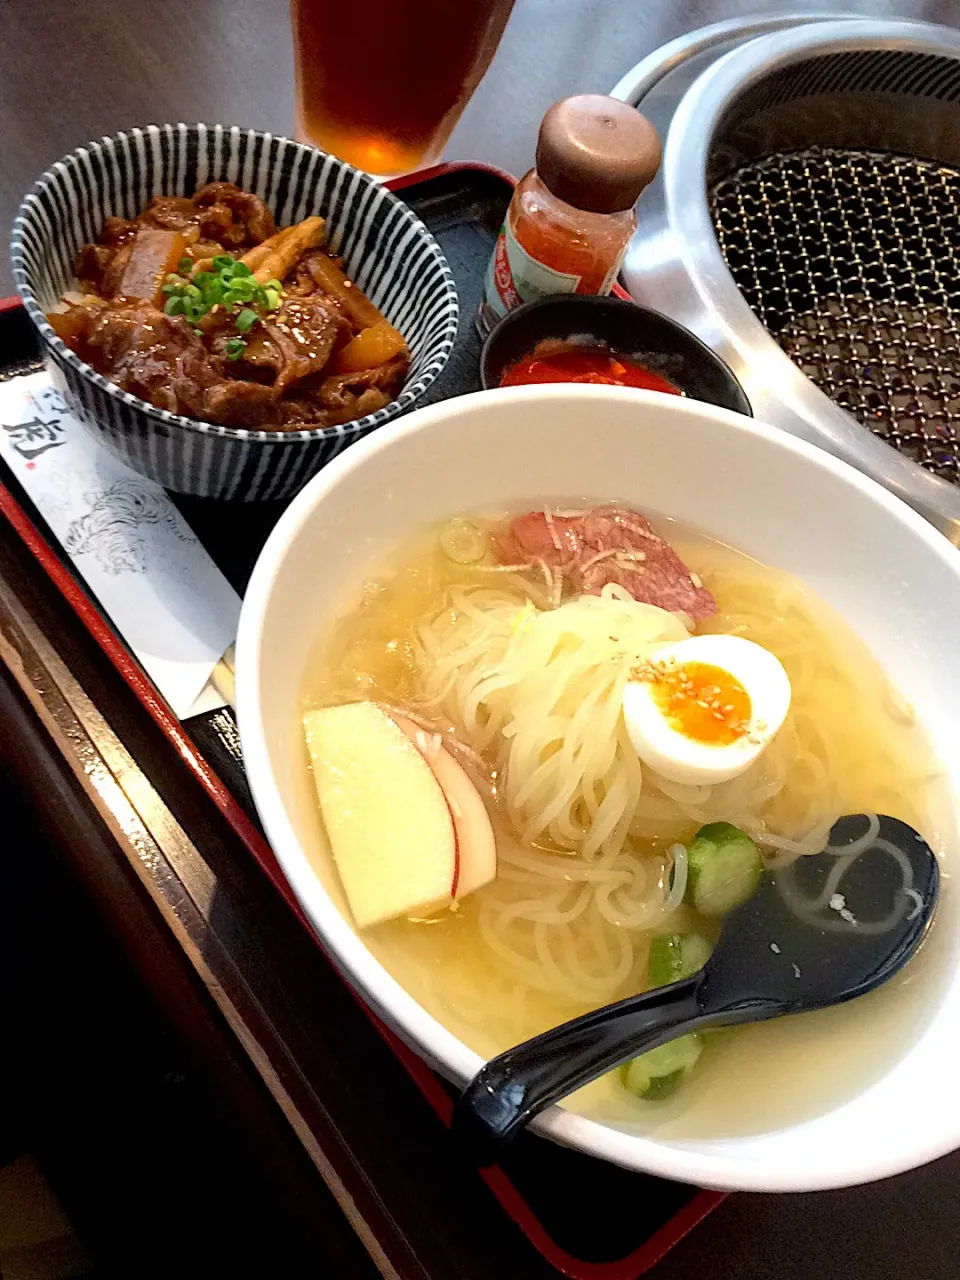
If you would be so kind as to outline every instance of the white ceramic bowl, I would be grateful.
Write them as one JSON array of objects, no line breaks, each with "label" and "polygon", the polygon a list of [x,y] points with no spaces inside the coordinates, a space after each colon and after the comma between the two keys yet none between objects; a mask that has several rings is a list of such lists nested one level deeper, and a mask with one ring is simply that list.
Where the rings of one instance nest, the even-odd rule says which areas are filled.
[{"label": "white ceramic bowl", "polygon": [[[960,808],[960,665],[955,661],[960,602],[960,553],[904,504],[845,464],[781,432],[727,411],[672,397],[588,386],[522,388],[481,393],[420,410],[358,443],[310,482],[279,521],[261,557],[244,601],[237,655],[237,694],[243,748],[254,798],[281,866],[330,955],[374,1008],[426,1061],[460,1085],[480,1067],[480,1058],[427,1013],[378,963],[344,914],[313,800],[298,723],[301,685],[311,650],[382,554],[412,533],[446,516],[469,510],[516,508],[535,499],[622,500],[652,515],[670,515],[798,577],[844,617],[864,639],[922,718],[947,773],[950,801],[944,841],[959,858],[954,816]],[[960,1145],[960,1087],[955,1070],[960,1039],[960,921],[947,857],[944,894],[930,941],[937,953],[936,971],[912,991],[915,1016],[880,1064],[869,1062],[847,1094],[790,1119],[717,1136],[672,1138],[596,1113],[575,1114],[555,1107],[540,1118],[537,1128],[559,1142],[635,1169],[707,1186],[761,1190],[809,1190],[872,1180],[915,1166]]]}]

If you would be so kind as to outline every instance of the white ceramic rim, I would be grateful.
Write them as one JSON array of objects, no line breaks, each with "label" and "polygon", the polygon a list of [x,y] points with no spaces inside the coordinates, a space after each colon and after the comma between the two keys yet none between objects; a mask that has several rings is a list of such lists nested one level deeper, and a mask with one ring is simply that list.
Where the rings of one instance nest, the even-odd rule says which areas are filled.
[{"label": "white ceramic rim", "polygon": [[[247,775],[256,806],[279,864],[327,952],[342,974],[412,1047],[462,1088],[484,1062],[422,1007],[377,961],[329,898],[310,867],[272,777],[270,758],[262,733],[259,688],[262,621],[272,586],[289,544],[308,519],[320,498],[380,449],[450,418],[450,401],[416,411],[370,435],[333,460],[304,487],[280,518],[258,559],[244,599],[237,641],[236,680],[237,712]],[[960,1145],[960,1131],[952,1131],[882,1162],[860,1163],[854,1150],[831,1151],[823,1176],[811,1177],[788,1168],[775,1171],[723,1155],[709,1155],[618,1130],[555,1106],[543,1113],[531,1127],[561,1144],[630,1169],[708,1188],[770,1192],[828,1190],[887,1178],[943,1156]],[[930,554],[957,572],[957,550],[933,526],[878,483],[838,458],[781,430],[725,409],[698,403],[698,411],[729,429],[758,437],[811,462],[858,490],[922,540]],[[631,400],[639,409],[661,402],[658,393],[631,389],[567,385],[525,386],[473,393],[454,402],[468,407],[479,399],[495,397],[505,403],[529,401],[549,410],[550,400],[575,398],[589,403],[596,394]]]}]

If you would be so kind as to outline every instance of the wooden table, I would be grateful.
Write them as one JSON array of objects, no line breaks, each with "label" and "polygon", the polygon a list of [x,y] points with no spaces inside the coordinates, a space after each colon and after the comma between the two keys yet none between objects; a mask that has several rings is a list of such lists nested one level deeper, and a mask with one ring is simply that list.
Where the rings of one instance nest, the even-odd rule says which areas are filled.
[{"label": "wooden table", "polygon": [[[267,958],[272,937],[290,925],[254,868],[241,868],[231,856],[231,837],[197,789],[183,783],[173,754],[158,745],[150,724],[70,618],[3,521],[0,528],[0,744],[150,982],[245,1115],[269,1165],[286,1182],[330,1275],[375,1274],[367,1254],[384,1273],[423,1276],[542,1275],[512,1230],[471,1230],[442,1199],[459,1194],[486,1195],[465,1173],[461,1185],[422,1193],[423,1238],[402,1238],[379,1205],[375,1186],[390,1177],[389,1143],[367,1186],[342,1186],[327,1154],[361,1136],[332,1130],[310,1078],[324,1075],[323,1054],[282,1021],[284,983],[297,990],[300,949],[310,941],[290,938],[282,965]],[[2,162],[0,166],[0,224],[8,227],[22,192],[43,167],[83,140],[129,125],[170,120],[223,120],[289,133],[292,119],[291,51],[285,0],[5,0],[0,7]],[[905,1177],[867,1188],[821,1195],[732,1197],[650,1274],[656,1280],[830,1276],[832,1280],[945,1280],[956,1275],[960,1241],[957,1187],[960,1159],[955,1156]],[[607,89],[646,52],[685,30],[744,11],[739,1],[518,0],[501,49],[450,143],[449,158],[485,161],[519,174],[529,165],[538,120],[549,103],[568,92]],[[380,1116],[375,1098],[376,1036],[357,1047],[359,1070],[371,1073],[371,1114],[355,1117],[356,1125],[389,1124],[393,1141],[420,1141],[419,1097],[412,1088],[402,1118]],[[917,4],[915,16],[945,22],[960,20],[960,2]],[[905,11],[904,1],[847,0],[845,9],[886,14]],[[263,1045],[275,1048],[279,1037],[287,1055],[264,1061]],[[936,1081],[930,1098],[904,1099],[904,1106],[936,1105]],[[6,260],[0,261],[0,297],[10,289]],[[774,12],[774,0],[756,0],[747,10]],[[316,998],[350,999],[330,988]],[[359,1251],[341,1210],[366,1248]]]}]

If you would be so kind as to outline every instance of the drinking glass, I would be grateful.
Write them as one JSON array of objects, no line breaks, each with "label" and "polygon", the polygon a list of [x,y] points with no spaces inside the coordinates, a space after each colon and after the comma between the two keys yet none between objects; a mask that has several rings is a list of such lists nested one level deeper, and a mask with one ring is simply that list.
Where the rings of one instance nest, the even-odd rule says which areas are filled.
[{"label": "drinking glass", "polygon": [[437,162],[464,107],[490,65],[515,0],[291,0],[296,74],[298,136],[377,176],[392,176]]}]

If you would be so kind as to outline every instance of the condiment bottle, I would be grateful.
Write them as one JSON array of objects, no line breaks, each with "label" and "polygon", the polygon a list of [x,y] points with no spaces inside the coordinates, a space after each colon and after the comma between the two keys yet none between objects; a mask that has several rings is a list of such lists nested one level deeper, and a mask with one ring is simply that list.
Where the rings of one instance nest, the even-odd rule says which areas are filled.
[{"label": "condiment bottle", "polygon": [[517,184],[488,269],[478,324],[485,330],[516,306],[557,293],[607,294],[612,289],[624,252],[636,227],[635,201],[659,170],[661,143],[652,125],[632,106],[604,95],[588,94],[565,98],[550,107],[540,126],[535,165]]}]

